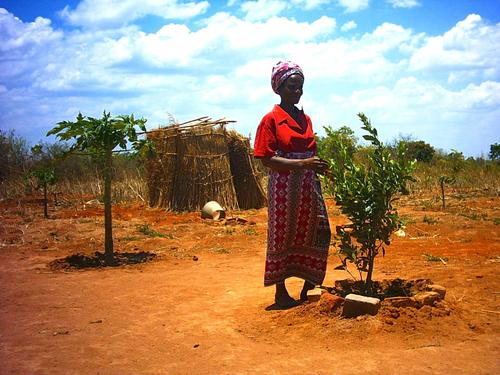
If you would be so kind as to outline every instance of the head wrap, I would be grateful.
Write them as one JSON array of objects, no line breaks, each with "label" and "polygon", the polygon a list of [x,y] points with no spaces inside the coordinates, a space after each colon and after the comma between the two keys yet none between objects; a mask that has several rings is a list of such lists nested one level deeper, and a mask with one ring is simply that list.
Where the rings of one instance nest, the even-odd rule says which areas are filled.
[{"label": "head wrap", "polygon": [[304,77],[303,71],[300,66],[290,61],[280,61],[273,67],[272,71],[271,82],[272,88],[275,93],[279,94],[278,90],[284,81],[289,77],[294,74],[298,74]]}]

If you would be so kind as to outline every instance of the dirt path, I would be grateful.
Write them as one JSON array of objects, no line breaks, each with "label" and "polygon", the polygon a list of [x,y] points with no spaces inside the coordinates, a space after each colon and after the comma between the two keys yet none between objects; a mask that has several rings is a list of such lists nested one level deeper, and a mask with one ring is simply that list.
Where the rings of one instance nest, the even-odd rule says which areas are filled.
[{"label": "dirt path", "polygon": [[[344,319],[321,314],[313,302],[287,311],[265,311],[273,299],[273,289],[262,287],[262,271],[265,246],[265,210],[232,213],[253,221],[256,225],[227,226],[203,222],[194,214],[176,215],[138,207],[118,207],[115,211],[115,244],[121,251],[144,250],[161,254],[161,259],[146,264],[108,269],[76,271],[52,271],[45,266],[51,260],[80,251],[89,253],[101,247],[100,209],[58,210],[50,220],[43,220],[34,206],[12,207],[5,203],[2,208],[2,246],[0,250],[0,374],[496,374],[500,367],[498,314],[500,230],[491,220],[473,220],[453,211],[453,204],[449,212],[427,211],[410,203],[401,211],[413,219],[404,238],[396,239],[385,258],[379,260],[376,278],[429,278],[447,288],[448,315],[440,316],[433,308],[403,311],[398,319],[386,319],[382,316]],[[479,198],[468,202],[468,206],[487,213],[489,218],[499,217],[498,201]],[[332,270],[339,262],[331,256],[325,286],[346,277],[345,272]],[[137,225],[145,223],[168,236],[152,239],[137,232]],[[302,283],[294,278],[289,284],[291,292],[297,297]],[[427,261],[423,253],[447,258],[447,263]],[[425,214],[437,221],[433,224],[423,223]],[[341,220],[332,209],[332,224]]]}]

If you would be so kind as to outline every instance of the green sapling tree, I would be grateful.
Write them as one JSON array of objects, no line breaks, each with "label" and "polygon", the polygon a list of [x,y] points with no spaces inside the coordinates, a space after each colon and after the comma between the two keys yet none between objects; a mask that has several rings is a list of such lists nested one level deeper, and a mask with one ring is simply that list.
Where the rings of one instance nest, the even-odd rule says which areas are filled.
[{"label": "green sapling tree", "polygon": [[444,209],[446,208],[445,197],[445,184],[453,184],[456,182],[456,178],[453,176],[441,175],[440,177],[439,175],[439,180],[441,191],[442,209]]},{"label": "green sapling tree", "polygon": [[390,235],[399,228],[401,224],[397,211],[393,208],[393,203],[399,194],[407,194],[406,183],[413,179],[411,175],[416,162],[407,158],[405,154],[407,148],[403,142],[398,147],[397,152],[393,157],[389,148],[379,141],[377,131],[364,114],[360,112],[358,116],[363,124],[362,129],[369,133],[362,137],[371,143],[367,157],[366,164],[357,163],[341,141],[334,145],[337,157],[328,160],[330,169],[326,176],[327,189],[332,193],[343,214],[350,220],[349,224],[337,226],[336,231],[336,247],[345,267],[348,261],[355,265],[365,286],[365,293],[371,294],[375,258],[381,252],[385,254],[385,246],[390,244]]},{"label": "green sapling tree", "polygon": [[37,169],[31,172],[31,176],[37,179],[37,189],[42,189],[44,197],[43,203],[44,205],[44,218],[48,218],[48,201],[47,194],[49,185],[54,185],[57,181],[54,169],[49,167]]},{"label": "green sapling tree", "polygon": [[104,197],[105,255],[106,264],[114,265],[114,259],[112,229],[112,189],[113,153],[122,150],[127,150],[127,145],[129,141],[134,151],[144,150],[151,145],[145,139],[139,139],[136,126],[143,132],[147,131],[145,125],[147,119],[135,119],[133,115],[123,115],[112,118],[109,112],[104,111],[101,119],[83,116],[80,112],[75,121],[61,121],[46,136],[53,135],[64,141],[74,141],[68,152],[80,151],[91,155],[102,160],[102,168],[104,183]]},{"label": "green sapling tree", "polygon": [[463,170],[466,164],[465,159],[463,153],[456,150],[452,149],[450,153],[446,157],[446,166],[449,171],[448,175],[443,175],[439,176],[439,182],[441,190],[442,209],[446,209],[445,196],[445,185],[451,185],[456,183],[459,172]]},{"label": "green sapling tree", "polygon": [[36,184],[35,188],[43,191],[43,196],[44,218],[48,218],[48,192],[49,186],[55,185],[58,179],[55,170],[55,158],[50,157],[42,144],[37,144],[31,148],[31,156],[34,166],[30,173],[26,175],[27,180],[35,179]]}]

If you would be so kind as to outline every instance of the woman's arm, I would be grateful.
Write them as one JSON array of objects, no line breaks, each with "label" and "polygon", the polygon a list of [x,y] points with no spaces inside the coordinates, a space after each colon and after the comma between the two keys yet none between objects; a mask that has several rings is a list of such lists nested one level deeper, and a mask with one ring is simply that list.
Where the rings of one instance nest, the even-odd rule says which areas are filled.
[{"label": "woman's arm", "polygon": [[305,159],[289,159],[277,156],[269,156],[261,159],[264,166],[276,171],[300,170],[305,169],[310,169],[321,174],[325,172],[328,166],[326,161],[323,160],[318,157],[313,157]]}]

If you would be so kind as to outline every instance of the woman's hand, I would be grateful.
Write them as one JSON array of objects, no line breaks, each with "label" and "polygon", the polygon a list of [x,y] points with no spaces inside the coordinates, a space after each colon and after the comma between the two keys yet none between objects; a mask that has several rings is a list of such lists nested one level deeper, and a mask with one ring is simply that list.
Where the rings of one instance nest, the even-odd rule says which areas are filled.
[{"label": "woman's hand", "polygon": [[326,173],[328,169],[328,165],[327,161],[315,156],[310,158],[302,159],[289,159],[281,157],[275,156],[270,157],[266,157],[261,159],[263,164],[267,167],[277,171],[285,171],[292,170],[309,169],[313,170],[317,173],[322,174]]},{"label": "woman's hand", "polygon": [[327,170],[328,168],[328,162],[316,156],[307,159],[303,159],[304,165],[304,169],[311,169],[320,174],[324,174]]}]

